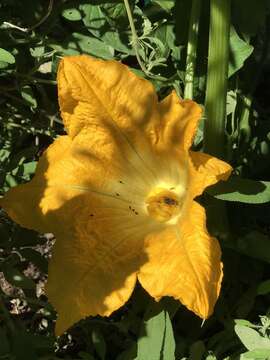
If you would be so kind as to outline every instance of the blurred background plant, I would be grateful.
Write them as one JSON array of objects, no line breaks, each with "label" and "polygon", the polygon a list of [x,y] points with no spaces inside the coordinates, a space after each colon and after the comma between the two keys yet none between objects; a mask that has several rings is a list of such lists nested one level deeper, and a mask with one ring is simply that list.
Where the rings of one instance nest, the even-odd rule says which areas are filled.
[{"label": "blurred background plant", "polygon": [[[210,189],[201,199],[208,209],[209,229],[219,237],[223,251],[225,274],[222,293],[213,316],[202,325],[200,319],[173,300],[165,298],[158,305],[138,286],[127,305],[108,318],[89,318],[81,322],[60,338],[54,338],[53,330],[56,314],[44,295],[43,287],[46,280],[48,261],[54,239],[51,234],[41,235],[13,224],[0,209],[0,359],[30,360],[43,359],[74,359],[159,360],[270,359],[270,238],[270,166],[270,46],[270,8],[268,0],[233,0],[231,7],[231,16],[226,20],[229,27],[228,58],[228,83],[224,132],[226,147],[222,155],[235,167],[235,177],[229,182]],[[2,195],[11,187],[29,180],[34,174],[37,159],[55,137],[64,133],[57,102],[56,73],[59,60],[62,56],[83,53],[105,59],[117,59],[127,64],[138,74],[152,81],[161,99],[174,88],[180,96],[187,95],[203,105],[206,97],[206,85],[209,78],[208,61],[209,25],[212,0],[130,0],[130,10],[136,31],[136,38],[131,31],[124,0],[23,0],[2,0],[0,6],[0,191]],[[228,216],[229,227],[222,232],[217,227],[211,209],[213,198],[219,199]],[[201,122],[193,145],[196,150],[202,150],[207,112]]]}]

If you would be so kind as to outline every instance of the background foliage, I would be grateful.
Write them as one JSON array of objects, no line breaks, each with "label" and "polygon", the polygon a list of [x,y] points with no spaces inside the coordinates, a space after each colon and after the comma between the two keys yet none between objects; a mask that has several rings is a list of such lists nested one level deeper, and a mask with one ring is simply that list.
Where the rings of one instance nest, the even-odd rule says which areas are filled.
[{"label": "background foliage", "polygon": [[[56,314],[43,293],[51,247],[54,240],[51,234],[40,235],[32,231],[24,229],[13,223],[0,211],[0,359],[32,360],[41,359],[70,359],[165,360],[266,359],[270,359],[270,205],[270,107],[269,102],[270,90],[270,8],[268,0],[233,0],[232,7],[229,54],[230,59],[227,100],[227,119],[226,128],[227,150],[224,156],[234,167],[236,176],[229,182],[211,189],[200,199],[208,208],[209,229],[218,236],[222,246],[225,275],[222,293],[213,316],[202,325],[200,319],[171,299],[163,299],[158,305],[138,286],[130,301],[121,309],[108,318],[89,318],[81,322],[60,338],[54,338],[53,331]],[[33,0],[2,0],[0,6],[0,190],[2,195],[11,187],[30,179],[34,173],[37,159],[54,138],[64,132],[58,108],[55,77],[58,63],[61,56],[83,53],[106,59],[118,59],[129,65],[139,75],[150,78],[162,99],[173,87],[180,95],[184,93],[189,21],[192,0],[133,0],[131,4],[139,39],[139,53],[148,76],[139,68],[131,42],[130,29],[123,0],[61,0],[57,1]],[[202,1],[193,93],[197,102],[204,104],[206,87],[209,16],[209,0]],[[229,230],[220,231],[211,211],[212,196],[227,202]],[[204,118],[202,121],[193,146],[198,150],[202,148]]]}]

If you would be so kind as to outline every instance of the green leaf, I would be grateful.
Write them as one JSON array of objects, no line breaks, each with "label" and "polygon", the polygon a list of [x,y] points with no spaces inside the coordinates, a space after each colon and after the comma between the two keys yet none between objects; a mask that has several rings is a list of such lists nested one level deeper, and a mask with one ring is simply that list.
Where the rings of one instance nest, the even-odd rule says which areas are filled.
[{"label": "green leaf", "polygon": [[[134,54],[134,50],[132,48],[129,44],[129,39],[127,35],[126,31],[122,31],[117,23],[117,28],[112,24],[109,23],[108,19],[110,19],[103,11],[101,6],[97,5],[89,4],[83,4],[79,6],[84,15],[83,18],[83,22],[89,32],[102,41],[116,50],[125,53],[130,54]],[[113,20],[116,21],[117,15],[113,13],[110,17],[114,16]],[[117,4],[121,6],[120,13],[123,6],[123,4]],[[110,9],[106,9],[106,14],[107,14]]]},{"label": "green leaf", "polygon": [[265,338],[260,335],[257,331],[248,327],[240,325],[235,325],[234,329],[237,335],[241,341],[248,350],[263,349],[270,349],[270,339]]},{"label": "green leaf", "polygon": [[257,231],[251,231],[246,235],[237,239],[236,244],[236,249],[240,252],[249,256],[260,260],[265,261],[270,263],[270,245],[269,236],[266,235]]},{"label": "green leaf", "polygon": [[96,360],[92,355],[83,351],[81,351],[77,354],[80,356],[80,359],[85,360]]},{"label": "green leaf", "polygon": [[243,358],[248,359],[250,359],[255,360],[253,359],[261,360],[265,360],[270,358],[270,349],[256,349],[247,352],[243,354]]},{"label": "green leaf", "polygon": [[176,52],[178,48],[179,47],[175,45],[175,38],[174,27],[173,25],[168,23],[164,23],[155,30],[154,35],[155,38],[160,40],[160,41],[164,48],[163,52],[161,52],[160,56],[167,57],[168,53],[171,49],[173,52]]},{"label": "green leaf", "polygon": [[105,359],[106,351],[106,344],[103,336],[101,332],[96,329],[92,331],[92,341],[97,354],[98,354],[100,359],[103,360]]},{"label": "green leaf", "polygon": [[62,16],[66,19],[70,21],[78,21],[82,19],[82,16],[79,10],[75,8],[67,8],[62,11]]},{"label": "green leaf", "polygon": [[162,353],[163,357],[161,358],[168,360],[174,360],[175,358],[175,342],[172,325],[169,314],[167,311],[164,311],[165,319],[165,331],[163,341],[163,346]]},{"label": "green leaf", "polygon": [[234,28],[235,27],[231,27],[230,36],[230,48],[229,61],[229,65],[228,76],[230,77],[236,72],[243,66],[246,59],[252,54],[253,50],[253,46],[247,43],[240,38]]},{"label": "green leaf", "polygon": [[32,88],[28,85],[26,85],[22,87],[21,92],[22,98],[27,101],[30,107],[35,108],[37,107],[37,102],[34,96]]},{"label": "green leaf", "polygon": [[212,354],[208,355],[205,359],[206,360],[217,360],[216,356]]},{"label": "green leaf", "polygon": [[266,203],[270,201],[270,182],[261,181],[257,181],[249,179],[245,179],[233,176],[228,180],[224,182],[222,181],[215,185],[208,188],[207,193],[216,198],[221,200],[239,202],[253,204],[259,204]]},{"label": "green leaf", "polygon": [[5,177],[5,181],[9,189],[10,188],[18,185],[18,183],[15,177],[10,174],[7,174],[6,179]]},{"label": "green leaf", "polygon": [[35,172],[37,164],[37,161],[30,161],[32,162],[24,163],[21,165],[23,168],[23,176],[33,175]]},{"label": "green leaf", "polygon": [[175,4],[175,0],[152,0],[152,3],[154,3],[158,5],[166,11],[169,12],[172,10]]},{"label": "green leaf", "polygon": [[192,344],[190,348],[190,355],[189,360],[199,360],[203,359],[203,356],[206,350],[205,346],[203,342],[204,341],[199,340]]},{"label": "green leaf", "polygon": [[59,43],[50,43],[50,46],[64,55],[70,55],[89,54],[98,57],[106,59],[112,59],[114,56],[114,49],[103,42],[93,37],[84,35],[80,33],[74,32],[65,40],[61,46]]},{"label": "green leaf", "polygon": [[237,92],[232,90],[227,93],[226,111],[227,116],[228,115],[234,113],[236,108],[237,102]]},{"label": "green leaf", "polygon": [[6,62],[0,61],[0,69],[4,69],[8,67],[10,65]]},{"label": "green leaf", "polygon": [[258,285],[257,289],[257,293],[258,295],[262,295],[269,294],[270,292],[270,280],[267,280],[262,282]]},{"label": "green leaf", "polygon": [[43,56],[45,52],[45,46],[41,45],[36,45],[38,46],[32,47],[30,48],[30,52],[31,56],[37,58]]},{"label": "green leaf", "polygon": [[237,324],[235,325],[240,325],[250,327],[254,327],[254,326],[250,321],[243,319],[236,319],[233,321]]},{"label": "green leaf", "polygon": [[7,265],[5,265],[3,270],[6,280],[11,284],[17,287],[19,287],[23,289],[35,289],[36,287],[34,281],[27,277],[21,272],[17,269],[11,266]]},{"label": "green leaf", "polygon": [[133,342],[129,349],[126,350],[120,354],[118,356],[116,360],[138,360],[137,355],[137,343],[135,342]]},{"label": "green leaf", "polygon": [[162,305],[159,303],[155,303],[150,306],[146,312],[140,332],[140,336],[138,340],[138,347],[137,360],[155,360],[159,359],[174,360],[175,358],[174,351],[175,353],[175,344],[171,322],[168,313],[162,309]]},{"label": "green leaf", "polygon": [[54,339],[52,336],[36,335],[32,332],[30,332],[23,328],[22,324],[19,323],[19,325],[14,335],[13,340],[12,353],[15,357],[11,359],[22,360],[37,360],[42,358],[37,354],[43,353],[49,349],[53,348]]},{"label": "green leaf", "polygon": [[32,334],[27,333],[19,329],[18,329],[14,335],[13,339],[12,354],[14,357],[11,358],[18,360],[38,360],[38,356],[37,356],[33,342]]},{"label": "green leaf", "polygon": [[15,58],[11,53],[6,50],[2,48],[0,48],[0,62],[6,63],[9,64],[14,64],[15,62]]}]

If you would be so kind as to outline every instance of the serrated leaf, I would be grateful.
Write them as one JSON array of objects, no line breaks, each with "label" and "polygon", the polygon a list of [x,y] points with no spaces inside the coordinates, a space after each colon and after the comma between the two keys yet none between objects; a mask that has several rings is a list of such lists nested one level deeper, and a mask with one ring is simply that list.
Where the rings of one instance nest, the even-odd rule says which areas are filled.
[{"label": "serrated leaf", "polygon": [[235,325],[234,329],[237,335],[241,341],[248,350],[263,349],[270,349],[270,339],[265,338],[260,335],[257,331],[248,327],[240,325]]},{"label": "serrated leaf", "polygon": [[259,204],[266,203],[270,201],[270,182],[263,181],[259,181],[232,176],[228,181],[224,182],[219,182],[218,184],[208,188],[207,191],[210,195],[216,198],[221,200],[239,202],[253,204]]},{"label": "serrated leaf", "polygon": [[45,50],[45,46],[41,45],[37,45],[39,46],[31,47],[30,49],[30,53],[32,57],[40,57],[44,55]]},{"label": "serrated leaf", "polygon": [[138,347],[137,360],[153,360],[162,359],[171,360],[175,359],[174,353],[175,351],[175,343],[170,319],[168,313],[162,309],[160,302],[149,307],[145,314],[138,341]]},{"label": "serrated leaf", "polygon": [[235,27],[231,27],[230,36],[230,48],[229,65],[228,76],[230,77],[236,72],[243,66],[246,59],[252,54],[253,50],[253,46],[247,43],[240,38],[234,28]]},{"label": "serrated leaf", "polygon": [[0,62],[6,63],[9,64],[14,64],[15,62],[15,58],[11,53],[6,50],[2,48],[0,48]]}]

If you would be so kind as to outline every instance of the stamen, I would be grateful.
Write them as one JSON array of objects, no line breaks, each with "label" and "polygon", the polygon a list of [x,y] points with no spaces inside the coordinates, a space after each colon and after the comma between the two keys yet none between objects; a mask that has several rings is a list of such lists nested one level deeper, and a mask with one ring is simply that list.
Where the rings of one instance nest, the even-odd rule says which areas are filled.
[{"label": "stamen", "polygon": [[149,216],[153,218],[159,222],[167,222],[172,220],[176,220],[180,216],[182,206],[183,198],[178,195],[174,192],[163,188],[156,188],[149,194],[146,200],[146,206]]}]

